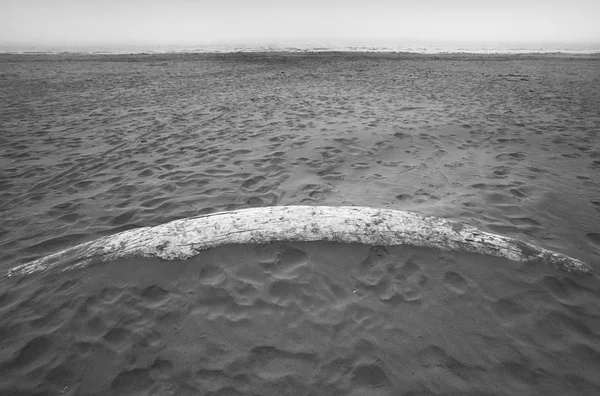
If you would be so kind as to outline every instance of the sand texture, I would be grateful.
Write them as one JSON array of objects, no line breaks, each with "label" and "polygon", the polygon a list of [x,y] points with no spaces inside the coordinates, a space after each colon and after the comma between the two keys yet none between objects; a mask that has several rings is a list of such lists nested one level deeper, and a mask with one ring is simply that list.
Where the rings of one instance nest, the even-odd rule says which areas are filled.
[{"label": "sand texture", "polygon": [[[580,259],[598,274],[600,251],[600,56],[506,56],[371,54],[230,54],[226,55],[36,56],[0,55],[0,273],[76,245],[132,229],[155,226],[178,219],[254,207],[298,205],[355,206],[412,211],[451,220]],[[581,277],[535,261],[527,264],[496,257],[407,246],[388,247],[318,242],[292,242],[267,245],[227,245],[203,251],[190,260],[165,262],[154,258],[121,259],[75,271],[0,279],[0,395],[327,395],[507,394],[600,395],[600,281],[597,275]]]},{"label": "sand texture", "polygon": [[219,211],[261,206],[297,204],[352,205],[406,209],[469,223],[483,230],[515,237],[592,262],[597,260],[600,243],[598,220],[600,212],[600,99],[598,58],[506,57],[464,57],[301,55],[50,57],[0,56],[1,122],[0,203],[3,219],[0,232],[1,261],[11,267],[72,245],[134,227],[157,225],[175,219]]},{"label": "sand texture", "polygon": [[206,250],[189,260],[171,262],[145,258],[114,261],[82,270],[20,278],[3,294],[0,308],[3,320],[0,388],[5,394],[86,395],[343,395],[483,394],[492,395],[521,394],[597,394],[600,390],[597,363],[600,356],[600,282],[594,277],[566,276],[564,272],[542,264],[524,265],[504,259],[468,253],[442,253],[437,250],[411,247],[383,247],[317,242],[258,245],[232,245]]},{"label": "sand texture", "polygon": [[585,275],[593,275],[590,267],[578,260],[559,253],[542,249],[518,240],[480,231],[475,228],[465,224],[405,211],[351,206],[302,206],[294,205],[243,209],[193,217],[174,221],[158,226],[133,229],[105,237],[67,249],[10,269],[6,276],[21,276],[50,271],[65,271],[84,268],[91,265],[128,257],[155,257],[167,260],[182,260],[189,259],[206,249],[229,244],[264,244],[283,241],[326,241],[365,244],[375,246],[392,246],[407,245],[431,248],[446,251],[467,252],[506,258],[527,263],[534,261],[541,261],[565,271]]}]

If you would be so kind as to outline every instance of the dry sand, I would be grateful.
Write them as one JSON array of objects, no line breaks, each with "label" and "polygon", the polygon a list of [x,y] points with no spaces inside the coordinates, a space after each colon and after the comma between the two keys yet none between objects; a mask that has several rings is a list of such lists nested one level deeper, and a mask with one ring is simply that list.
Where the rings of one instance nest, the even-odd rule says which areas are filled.
[{"label": "dry sand", "polygon": [[[301,204],[373,206],[406,209],[466,222],[487,231],[514,237],[582,259],[600,272],[600,57],[365,54],[232,54],[228,55],[92,56],[0,56],[0,271],[98,236],[197,214],[252,206]],[[407,247],[384,248],[317,243],[225,247],[211,250],[188,262],[166,263],[150,260],[128,260],[69,274],[0,281],[0,394],[250,394],[329,394],[382,395],[413,394],[599,394],[598,365],[600,358],[600,283],[597,277],[578,278],[547,267],[524,267],[510,261],[471,255],[453,255]]]}]

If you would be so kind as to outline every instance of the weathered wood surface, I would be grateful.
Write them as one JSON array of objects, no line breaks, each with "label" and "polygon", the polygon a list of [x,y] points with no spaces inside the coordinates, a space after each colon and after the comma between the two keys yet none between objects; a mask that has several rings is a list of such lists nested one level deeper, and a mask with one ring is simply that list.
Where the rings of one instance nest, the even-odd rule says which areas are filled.
[{"label": "weathered wood surface", "polygon": [[179,260],[191,258],[202,250],[226,244],[267,243],[274,241],[329,241],[375,245],[410,245],[434,248],[449,251],[469,252],[508,258],[515,261],[525,262],[541,260],[566,271],[582,274],[592,274],[591,268],[577,259],[514,239],[481,231],[471,226],[438,218],[405,211],[357,207],[279,206],[273,207],[252,208],[206,215],[178,220],[154,227],[147,227],[130,230],[82,244],[13,268],[8,271],[7,276],[19,276],[52,270],[65,271],[84,267],[97,262],[103,262],[126,257],[156,257],[168,260]]}]

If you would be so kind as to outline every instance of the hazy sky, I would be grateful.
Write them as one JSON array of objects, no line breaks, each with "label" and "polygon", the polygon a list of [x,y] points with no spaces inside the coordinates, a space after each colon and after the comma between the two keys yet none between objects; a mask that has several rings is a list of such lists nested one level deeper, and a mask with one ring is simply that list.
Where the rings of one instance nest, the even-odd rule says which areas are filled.
[{"label": "hazy sky", "polygon": [[437,41],[444,40],[477,41],[600,41],[600,0],[396,0],[303,0],[145,0],[0,0],[0,43],[14,42],[40,45],[53,44],[190,44],[257,41],[262,42],[374,41],[413,40]]}]

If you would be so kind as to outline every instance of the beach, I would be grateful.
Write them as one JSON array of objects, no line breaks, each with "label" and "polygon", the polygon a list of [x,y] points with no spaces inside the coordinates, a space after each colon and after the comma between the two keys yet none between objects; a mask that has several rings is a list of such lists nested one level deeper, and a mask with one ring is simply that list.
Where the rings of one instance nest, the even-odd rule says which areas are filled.
[{"label": "beach", "polygon": [[[575,257],[600,270],[600,56],[552,54],[501,55],[372,53],[234,53],[228,54],[90,55],[0,55],[0,269],[4,274],[9,268],[98,237],[187,217],[249,207],[295,205],[363,206],[413,211],[457,221]],[[600,358],[600,283],[597,276],[581,278],[541,265],[527,267],[507,260],[403,246],[388,248],[320,242],[219,247],[182,263],[135,258],[70,273],[0,280],[0,371],[0,394],[185,394],[353,394],[357,395],[436,394],[598,394],[600,386],[595,367]]]}]

